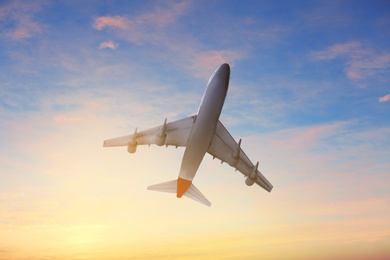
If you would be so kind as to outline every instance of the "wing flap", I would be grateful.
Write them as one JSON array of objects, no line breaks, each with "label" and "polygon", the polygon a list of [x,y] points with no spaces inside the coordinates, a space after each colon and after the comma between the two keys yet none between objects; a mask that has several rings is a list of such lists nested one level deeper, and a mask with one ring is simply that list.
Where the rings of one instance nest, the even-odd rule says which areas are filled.
[{"label": "wing flap", "polygon": [[[239,154],[239,158],[238,163],[233,157],[233,152],[238,148],[238,144],[227,130],[219,120],[217,126],[215,135],[213,138],[210,146],[208,150],[208,153],[222,161],[227,163],[243,174],[244,176],[248,176],[251,172],[254,166],[254,165],[242,149],[240,147]],[[263,176],[261,172],[257,170],[257,176],[256,183],[267,191],[271,191],[273,187],[271,183]]]},{"label": "wing flap", "polygon": [[[167,123],[166,133],[167,137],[164,145],[169,145],[178,147],[179,146],[183,147],[186,146],[187,142],[193,126],[196,116],[193,116],[174,121]],[[148,145],[155,144],[156,136],[162,125],[151,128],[136,133],[136,139],[137,145]],[[134,133],[129,135],[127,135],[105,140],[103,144],[104,147],[127,146],[129,142],[134,137]]]},{"label": "wing flap", "polygon": [[196,117],[197,116],[193,116],[171,122],[167,124],[167,134],[166,145],[179,146],[183,147],[187,145],[187,142],[191,133]]},{"label": "wing flap", "polygon": [[127,146],[129,142],[133,135],[126,135],[124,136],[118,137],[110,139],[104,141],[103,146],[104,147],[110,147],[123,146]]}]

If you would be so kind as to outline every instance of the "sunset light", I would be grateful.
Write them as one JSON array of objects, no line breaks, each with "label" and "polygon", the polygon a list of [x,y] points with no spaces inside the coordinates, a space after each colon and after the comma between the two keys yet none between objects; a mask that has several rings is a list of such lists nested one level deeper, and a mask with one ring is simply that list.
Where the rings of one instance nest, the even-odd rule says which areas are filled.
[{"label": "sunset light", "polygon": [[[323,259],[390,260],[390,5],[386,0],[337,1],[217,1],[175,0],[129,1],[5,0],[0,3],[0,260],[50,260],[194,259]],[[242,173],[206,153],[193,182],[211,204],[210,208],[185,197],[178,199],[175,194],[148,191],[147,186],[178,179],[185,147],[139,146],[134,154],[129,154],[126,147],[102,148],[104,140],[157,126],[196,114],[210,76],[223,63],[230,64],[230,82],[220,119],[235,139],[242,139],[241,147],[273,186],[271,193],[256,185],[248,187]]]}]

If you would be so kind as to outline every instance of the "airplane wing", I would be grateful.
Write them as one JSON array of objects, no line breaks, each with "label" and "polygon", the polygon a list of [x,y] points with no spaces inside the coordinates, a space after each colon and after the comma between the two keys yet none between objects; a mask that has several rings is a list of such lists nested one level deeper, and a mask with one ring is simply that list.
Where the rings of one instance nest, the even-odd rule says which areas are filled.
[{"label": "airplane wing", "polygon": [[[219,159],[223,162],[227,163],[238,170],[245,176],[250,175],[255,166],[240,147],[240,146],[234,139],[228,131],[219,120],[218,122],[215,135],[212,140],[209,148],[207,152],[214,157]],[[256,178],[255,182],[260,186],[266,190],[270,192],[273,187],[271,183],[264,177],[260,171],[256,169]],[[238,158],[234,159],[233,155],[238,148]]]},{"label": "airplane wing", "polygon": [[[169,145],[177,147],[180,146],[182,147],[186,145],[194,123],[196,116],[193,116],[182,119],[166,123],[166,129],[165,131],[166,135],[166,139],[164,145]],[[156,144],[156,137],[160,130],[164,125],[159,126],[155,127],[135,133],[136,137],[136,141],[137,145],[147,145]],[[129,142],[134,138],[134,134],[132,134],[106,140],[105,140],[103,145],[104,147],[123,146],[128,146]]]}]

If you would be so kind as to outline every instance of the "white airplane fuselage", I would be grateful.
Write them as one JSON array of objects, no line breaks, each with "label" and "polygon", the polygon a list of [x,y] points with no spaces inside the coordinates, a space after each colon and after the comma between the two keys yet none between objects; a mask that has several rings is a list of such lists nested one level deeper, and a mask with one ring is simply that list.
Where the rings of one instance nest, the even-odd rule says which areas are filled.
[{"label": "white airplane fuselage", "polygon": [[241,139],[237,142],[222,123],[219,119],[228,90],[230,77],[230,68],[228,64],[222,64],[212,75],[209,80],[200,105],[196,115],[169,122],[165,119],[164,124],[137,132],[137,127],[133,134],[126,135],[104,140],[103,147],[109,147],[126,146],[129,153],[135,153],[138,145],[149,145],[181,147],[185,147],[178,178],[173,180],[152,185],[147,187],[148,190],[164,192],[175,193],[178,198],[184,196],[208,206],[212,206],[210,202],[195,186],[192,182],[206,153],[226,163],[244,175],[245,179],[245,185],[250,186],[256,184],[269,192],[272,190],[273,186],[258,169],[259,163],[253,164],[241,147]]},{"label": "white airplane fuselage", "polygon": [[229,65],[225,63],[220,66],[211,77],[205,92],[201,103],[183,156],[177,186],[177,197],[181,197],[186,192],[192,181],[206,153],[215,134],[216,128],[224,103],[228,89],[230,74],[230,69]]}]

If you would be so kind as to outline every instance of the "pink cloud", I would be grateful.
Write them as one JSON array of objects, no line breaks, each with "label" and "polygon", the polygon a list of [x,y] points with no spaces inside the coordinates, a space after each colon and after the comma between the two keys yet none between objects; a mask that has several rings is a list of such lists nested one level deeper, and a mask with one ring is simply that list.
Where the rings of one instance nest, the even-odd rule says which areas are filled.
[{"label": "pink cloud", "polygon": [[84,118],[76,116],[75,116],[58,115],[54,117],[54,121],[57,122],[74,122],[83,121],[84,119]]},{"label": "pink cloud", "polygon": [[390,53],[378,54],[357,42],[349,42],[347,43],[334,45],[324,50],[311,53],[311,57],[315,60],[331,60],[341,58],[346,60],[345,65],[345,72],[348,78],[354,80],[364,79],[370,77],[377,75],[377,74],[386,72],[390,67]]},{"label": "pink cloud", "polygon": [[215,50],[199,53],[193,50],[186,53],[192,53],[192,59],[189,61],[192,65],[190,69],[193,71],[194,75],[202,78],[210,76],[210,73],[216,69],[220,65],[223,63],[227,63],[231,64],[243,56],[242,54],[231,50],[221,50],[219,51]]},{"label": "pink cloud", "polygon": [[108,49],[116,50],[118,47],[119,46],[112,41],[106,41],[108,42],[104,42],[99,45],[99,49],[110,48]]},{"label": "pink cloud", "polygon": [[179,17],[183,15],[188,6],[188,2],[182,2],[178,3],[173,3],[163,7],[157,7],[150,12],[146,12],[132,18],[129,18],[121,16],[109,16],[99,17],[94,20],[93,27],[98,30],[101,30],[107,27],[117,28],[122,30],[122,36],[130,42],[137,43],[145,41],[154,42],[160,44],[167,41],[165,34],[161,32],[162,28],[166,27],[176,21]]},{"label": "pink cloud", "polygon": [[347,70],[346,73],[348,77],[349,78],[354,80],[361,79],[364,77],[357,71],[351,70]]},{"label": "pink cloud", "polygon": [[178,17],[182,16],[184,12],[187,8],[189,6],[189,2],[188,2],[182,1],[184,2],[177,3],[173,3],[166,7],[165,8],[161,7],[157,7],[153,12],[145,13],[135,18],[135,23],[139,25],[152,24],[159,27],[164,27],[172,23],[178,19]]},{"label": "pink cloud", "polygon": [[[43,26],[34,21],[33,16],[34,14],[42,9],[42,3],[34,3],[18,1],[11,1],[11,2],[1,7],[0,8],[0,29],[5,32],[3,35],[8,38],[15,40],[21,40],[25,39],[30,38],[43,31]],[[1,28],[1,21],[11,21],[15,25],[10,28]]]},{"label": "pink cloud", "polygon": [[390,54],[380,55],[372,54],[374,55],[368,55],[363,57],[355,58],[351,59],[349,66],[347,66],[346,70],[347,76],[351,79],[363,79],[369,77],[374,76],[379,73],[387,71],[390,66]]},{"label": "pink cloud", "polygon": [[114,17],[106,16],[102,16],[104,17],[99,17],[95,19],[93,26],[95,29],[100,30],[101,30],[106,27],[111,27],[123,29],[127,29],[128,27],[128,22],[126,19],[126,18],[119,16],[112,16]]},{"label": "pink cloud", "polygon": [[35,34],[43,32],[41,26],[34,22],[30,21],[23,21],[15,30],[10,33],[9,34],[10,38],[11,38],[14,40],[22,40],[24,39],[33,37]]},{"label": "pink cloud", "polygon": [[[178,63],[177,55],[186,64],[177,64],[180,66],[185,66],[194,76],[204,78],[210,76],[210,72],[214,71],[219,65],[226,62],[231,64],[243,56],[242,53],[231,50],[208,50],[210,51],[199,50],[199,46],[192,38],[178,37],[167,32],[167,28],[172,25],[189,10],[190,1],[183,1],[174,3],[164,4],[156,7],[150,11],[142,13],[135,17],[109,16],[99,17],[94,20],[93,27],[99,31],[107,27],[121,29],[114,32],[127,41],[136,44],[140,44],[145,42],[161,46],[167,48],[168,54],[166,57],[164,52],[157,54],[170,61],[174,55],[175,59],[174,63]],[[111,42],[100,43],[99,49],[108,48],[114,49],[118,46]]]},{"label": "pink cloud", "polygon": [[384,96],[379,98],[378,101],[381,102],[386,102],[390,101],[390,94],[388,94]]},{"label": "pink cloud", "polygon": [[350,55],[355,54],[353,55],[358,55],[361,50],[361,45],[357,42],[348,42],[350,43],[338,44],[337,44],[326,49],[321,51],[313,52],[311,55],[312,58],[319,60],[331,60],[343,55]]},{"label": "pink cloud", "polygon": [[16,30],[11,34],[11,38],[15,39],[16,40],[22,39],[25,38],[29,38],[30,36],[29,32],[24,28],[20,28]]}]

